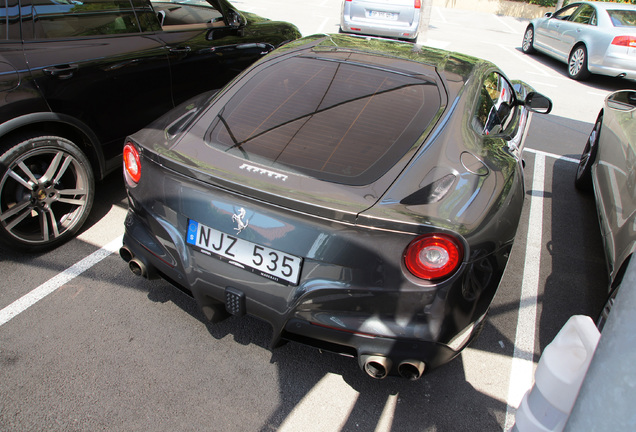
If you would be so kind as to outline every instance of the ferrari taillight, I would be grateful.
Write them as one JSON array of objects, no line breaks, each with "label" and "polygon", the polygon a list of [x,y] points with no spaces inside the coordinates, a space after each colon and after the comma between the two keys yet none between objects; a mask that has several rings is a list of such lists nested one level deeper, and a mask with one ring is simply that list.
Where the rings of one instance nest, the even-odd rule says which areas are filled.
[{"label": "ferrari taillight", "polygon": [[435,280],[447,277],[453,274],[460,264],[463,258],[463,250],[460,242],[450,235],[442,234],[427,234],[417,238],[409,244],[404,253],[404,262],[408,270],[415,276],[421,279],[428,280]]},{"label": "ferrari taillight", "polygon": [[631,47],[636,47],[636,37],[634,36],[616,36],[613,40],[611,44],[613,45]]},{"label": "ferrari taillight", "polygon": [[128,141],[125,146],[123,151],[124,173],[126,179],[129,184],[136,184],[139,182],[141,175],[141,167],[139,154],[137,150],[133,144]]}]

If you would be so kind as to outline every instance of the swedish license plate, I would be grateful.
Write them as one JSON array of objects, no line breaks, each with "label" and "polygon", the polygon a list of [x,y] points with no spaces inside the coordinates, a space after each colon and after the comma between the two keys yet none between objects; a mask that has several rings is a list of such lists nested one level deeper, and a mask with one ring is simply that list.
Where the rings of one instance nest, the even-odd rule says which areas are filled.
[{"label": "swedish license plate", "polygon": [[286,285],[298,285],[302,263],[302,258],[260,245],[208,227],[193,220],[189,220],[186,242],[204,254],[208,255],[276,282]]},{"label": "swedish license plate", "polygon": [[394,20],[394,21],[398,19],[398,15],[399,14],[395,13],[380,11],[371,10],[369,11],[368,12],[368,17],[377,19]]}]

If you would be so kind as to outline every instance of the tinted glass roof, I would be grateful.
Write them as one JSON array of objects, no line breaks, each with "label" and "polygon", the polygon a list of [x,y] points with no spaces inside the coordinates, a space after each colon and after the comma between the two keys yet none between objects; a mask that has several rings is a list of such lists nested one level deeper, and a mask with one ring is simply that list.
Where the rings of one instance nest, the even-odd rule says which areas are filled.
[{"label": "tinted glass roof", "polygon": [[439,110],[441,102],[438,86],[432,79],[379,66],[361,64],[359,54],[354,61],[349,61],[340,55],[330,57],[297,56],[274,63],[251,76],[222,108],[212,110],[200,120],[208,125],[204,138],[207,144],[240,157],[273,167],[289,170],[332,182],[354,185],[369,184],[390,169],[419,139]]}]

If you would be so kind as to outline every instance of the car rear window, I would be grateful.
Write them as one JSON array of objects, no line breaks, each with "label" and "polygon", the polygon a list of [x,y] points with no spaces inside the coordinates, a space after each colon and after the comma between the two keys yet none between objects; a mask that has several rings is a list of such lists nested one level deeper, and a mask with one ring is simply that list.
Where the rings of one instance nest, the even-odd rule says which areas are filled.
[{"label": "car rear window", "polygon": [[415,145],[440,109],[441,101],[438,86],[432,79],[375,65],[348,62],[338,58],[293,57],[264,68],[247,80],[222,108],[208,112],[205,141],[208,145],[261,164],[302,173],[323,180],[352,185],[370,184],[386,172]]},{"label": "car rear window", "polygon": [[636,27],[636,10],[607,10],[608,13],[614,26],[617,27]]}]

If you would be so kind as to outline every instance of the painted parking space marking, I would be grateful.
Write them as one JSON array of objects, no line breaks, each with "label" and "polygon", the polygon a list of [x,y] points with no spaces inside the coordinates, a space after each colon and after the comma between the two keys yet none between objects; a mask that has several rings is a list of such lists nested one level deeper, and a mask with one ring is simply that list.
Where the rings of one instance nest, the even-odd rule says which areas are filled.
[{"label": "painted parking space marking", "polygon": [[514,416],[523,396],[532,384],[534,363],[533,362],[537,313],[537,300],[539,288],[540,261],[541,257],[543,224],[543,207],[545,179],[545,164],[546,156],[542,153],[535,153],[535,159],[526,245],[525,257],[516,334],[507,401],[508,401],[504,430],[511,428],[514,423]]},{"label": "painted parking space marking", "polygon": [[556,159],[567,162],[574,163],[578,164],[580,160],[569,157],[547,152],[532,149],[526,148],[524,148],[524,152],[532,153],[536,154],[540,154],[546,157],[547,158]]},{"label": "painted parking space marking", "polygon": [[440,23],[448,23],[448,21],[443,13],[442,14],[441,8],[437,7],[432,7],[432,11],[434,11],[437,15],[436,19],[434,20]]},{"label": "painted parking space marking", "polygon": [[92,254],[86,257],[33,290],[4,308],[0,312],[0,327],[23,312],[76,277],[80,275],[119,249],[122,244],[122,237],[120,236]]},{"label": "painted parking space marking", "polygon": [[517,34],[518,32],[518,30],[512,26],[508,24],[507,20],[503,19],[501,16],[495,15],[494,16],[495,20],[497,20],[499,24],[503,27],[507,27],[510,32],[510,33]]},{"label": "painted parking space marking", "polygon": [[535,365],[533,361],[536,329],[538,293],[540,286],[540,265],[542,244],[543,222],[543,210],[545,187],[546,158],[555,159],[578,164],[578,160],[571,158],[532,149],[524,149],[524,152],[535,153],[535,158],[529,217],[524,266],[515,339],[515,345],[510,376],[504,431],[510,430],[514,424],[516,411],[520,404],[524,395],[532,386]]},{"label": "painted parking space marking", "polygon": [[509,46],[499,45],[499,49],[500,48],[507,51],[534,69],[536,74],[544,76],[548,76],[552,78],[561,78],[554,73],[550,73],[541,63],[539,63],[534,59],[528,57],[528,55],[520,52],[516,49],[508,47]]}]

